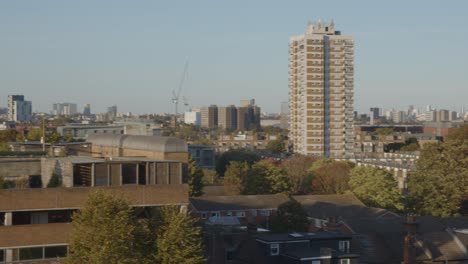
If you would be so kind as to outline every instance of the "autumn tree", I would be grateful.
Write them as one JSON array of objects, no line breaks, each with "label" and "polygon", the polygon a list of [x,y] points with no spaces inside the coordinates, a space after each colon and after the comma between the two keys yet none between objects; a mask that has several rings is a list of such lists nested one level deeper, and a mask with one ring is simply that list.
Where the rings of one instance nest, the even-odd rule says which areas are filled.
[{"label": "autumn tree", "polygon": [[295,154],[286,160],[282,162],[282,166],[288,177],[289,181],[291,185],[291,194],[307,194],[310,190],[310,186],[307,186],[307,182],[311,176],[309,169],[312,165],[314,163],[315,159],[309,156],[299,154]]},{"label": "autumn tree", "polygon": [[188,164],[188,174],[189,196],[192,197],[197,197],[202,195],[203,193],[203,176],[204,176],[203,172],[192,158],[190,158]]},{"label": "autumn tree", "polygon": [[73,229],[70,240],[69,253],[68,258],[64,261],[71,264],[94,263],[98,264],[115,263],[148,263],[148,259],[142,254],[142,249],[144,242],[140,239],[145,232],[144,225],[139,225],[133,214],[133,210],[125,200],[106,193],[103,191],[97,191],[90,194],[85,204],[78,212],[73,215],[72,222]]},{"label": "autumn tree", "polygon": [[351,170],[349,184],[351,190],[362,202],[368,206],[382,208],[397,211],[401,211],[404,209],[403,198],[398,189],[397,184],[391,173],[383,169],[373,167],[357,166]]},{"label": "autumn tree", "polygon": [[412,174],[409,180],[408,188],[411,205],[411,209],[416,213],[422,215],[431,215],[444,217],[457,215],[458,214],[463,201],[468,199],[468,142],[466,133],[468,126],[459,128],[461,132],[455,132],[451,134],[446,142],[434,144],[426,144],[416,164],[417,169]]},{"label": "autumn tree", "polygon": [[353,166],[351,163],[343,161],[338,161],[330,159],[323,159],[314,163],[310,168],[310,172],[312,173],[311,190],[314,194],[341,194],[350,189],[348,184],[350,176],[350,172]]},{"label": "autumn tree", "polygon": [[206,263],[206,259],[204,257],[204,253],[202,241],[202,232],[200,228],[195,226],[195,220],[190,215],[179,212],[178,208],[174,206],[168,206],[160,209],[160,221],[158,224],[155,259],[157,260],[157,263],[166,264],[177,264],[181,263],[192,264],[199,264]]},{"label": "autumn tree", "polygon": [[306,212],[300,203],[294,200],[289,201],[284,203],[279,206],[276,215],[272,219],[272,224],[271,222],[272,230],[275,232],[281,233],[294,231],[295,232],[304,232],[308,231],[309,224]]}]

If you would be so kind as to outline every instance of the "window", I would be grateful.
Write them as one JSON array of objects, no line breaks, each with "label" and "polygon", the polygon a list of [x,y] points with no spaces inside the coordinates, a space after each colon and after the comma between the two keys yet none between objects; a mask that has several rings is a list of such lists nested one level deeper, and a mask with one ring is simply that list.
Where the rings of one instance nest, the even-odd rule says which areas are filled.
[{"label": "window", "polygon": [[206,219],[207,218],[207,214],[204,212],[202,213],[201,214],[201,219]]},{"label": "window", "polygon": [[3,263],[5,260],[5,255],[4,250],[0,250],[0,263]]},{"label": "window", "polygon": [[270,214],[270,210],[261,210],[260,213],[261,216],[269,216]]},{"label": "window", "polygon": [[251,216],[252,216],[256,217],[257,215],[257,211],[255,210],[251,210]]},{"label": "window", "polygon": [[348,241],[339,241],[339,250],[343,252],[347,252],[348,254],[350,246],[350,242]]},{"label": "window", "polygon": [[26,260],[43,259],[43,248],[41,247],[36,247],[32,248],[20,248],[19,251],[19,260]]},{"label": "window", "polygon": [[279,255],[279,244],[270,244],[270,254],[271,256],[275,256]]},{"label": "window", "polygon": [[350,259],[341,259],[340,262],[340,264],[350,264]]},{"label": "window", "polygon": [[236,211],[236,216],[239,217],[245,217],[245,212],[243,211],[238,211],[237,213]]},{"label": "window", "polygon": [[232,212],[231,211],[227,211],[229,212],[226,212],[226,216],[232,216]]},{"label": "window", "polygon": [[65,257],[67,256],[67,246],[52,246],[50,247],[45,247],[45,251],[44,249],[46,259],[50,258]]},{"label": "window", "polygon": [[313,259],[312,264],[321,264],[321,261],[319,260],[314,260]]},{"label": "window", "polygon": [[219,217],[219,212],[211,212],[210,217]]}]

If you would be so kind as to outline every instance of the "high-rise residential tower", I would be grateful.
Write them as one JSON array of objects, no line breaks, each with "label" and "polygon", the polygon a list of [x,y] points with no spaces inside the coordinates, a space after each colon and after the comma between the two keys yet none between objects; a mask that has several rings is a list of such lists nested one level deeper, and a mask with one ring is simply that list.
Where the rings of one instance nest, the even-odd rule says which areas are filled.
[{"label": "high-rise residential tower", "polygon": [[8,117],[9,121],[22,122],[28,122],[32,120],[32,102],[30,101],[25,101],[24,99],[24,95],[9,95],[8,98]]},{"label": "high-rise residential tower", "polygon": [[336,31],[334,22],[324,23],[320,21],[316,23],[309,23],[305,33],[302,35],[291,37],[289,43],[289,94],[290,116],[290,138],[293,144],[294,151],[301,154],[335,158],[353,157],[354,131],[353,125],[354,59],[354,42],[352,36],[342,35],[340,31]]}]

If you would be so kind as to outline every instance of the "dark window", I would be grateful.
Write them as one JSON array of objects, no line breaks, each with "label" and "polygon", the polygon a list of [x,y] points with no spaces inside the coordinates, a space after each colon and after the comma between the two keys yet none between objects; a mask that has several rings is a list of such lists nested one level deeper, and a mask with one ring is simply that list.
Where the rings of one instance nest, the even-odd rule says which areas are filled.
[{"label": "dark window", "polygon": [[42,187],[41,176],[39,175],[31,175],[33,176],[29,176],[29,187],[32,188],[40,188]]},{"label": "dark window", "polygon": [[0,250],[0,263],[3,263],[5,260],[5,255],[4,250]]},{"label": "dark window", "polygon": [[43,259],[43,248],[41,247],[36,247],[32,248],[20,248],[19,251],[19,260],[26,260]]},{"label": "dark window", "polygon": [[95,186],[107,186],[109,185],[108,180],[108,168],[107,164],[95,164]]},{"label": "dark window", "polygon": [[72,210],[59,210],[57,211],[49,211],[48,216],[48,223],[66,223],[71,222],[71,220],[73,212]]},{"label": "dark window", "polygon": [[67,246],[52,246],[50,247],[45,247],[45,257],[46,259],[50,258],[65,257],[66,257],[67,253]]},{"label": "dark window", "polygon": [[146,185],[146,165],[144,164],[139,164],[138,167],[138,184],[142,185]]},{"label": "dark window", "polygon": [[122,164],[122,184],[135,184],[137,183],[136,178],[136,165],[134,164]]}]

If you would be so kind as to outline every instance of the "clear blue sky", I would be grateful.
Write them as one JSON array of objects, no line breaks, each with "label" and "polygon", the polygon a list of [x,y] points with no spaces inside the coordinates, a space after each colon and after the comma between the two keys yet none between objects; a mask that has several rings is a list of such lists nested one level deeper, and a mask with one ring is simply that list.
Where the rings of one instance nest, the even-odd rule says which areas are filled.
[{"label": "clear blue sky", "polygon": [[255,98],[264,111],[279,112],[281,101],[286,101],[288,96],[287,78],[288,42],[290,36],[303,33],[307,21],[333,18],[338,29],[355,37],[355,108],[360,111],[375,105],[384,107],[431,104],[440,107],[468,105],[468,1],[431,1],[427,0],[413,1],[344,0],[340,1],[218,1],[98,1],[72,0],[39,1],[2,0],[0,6],[0,104],[6,107],[8,94],[23,94],[32,102],[35,111],[50,111],[52,102],[77,102],[81,111],[84,103],[91,103],[93,112],[103,111],[108,106],[116,104],[121,112],[172,112],[171,91],[178,86],[185,59],[190,59],[188,77],[182,92],[193,106],[237,104],[240,99]]}]

